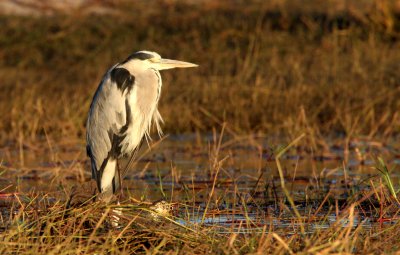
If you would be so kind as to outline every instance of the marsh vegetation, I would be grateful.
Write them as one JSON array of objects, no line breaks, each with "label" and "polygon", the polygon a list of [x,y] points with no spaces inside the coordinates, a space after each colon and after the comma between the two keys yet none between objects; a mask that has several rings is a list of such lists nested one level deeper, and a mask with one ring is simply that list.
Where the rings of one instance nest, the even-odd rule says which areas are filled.
[{"label": "marsh vegetation", "polygon": [[[0,253],[55,254],[124,253],[215,254],[282,254],[303,252],[308,254],[396,252],[400,249],[399,193],[400,183],[399,165],[400,147],[398,140],[400,128],[400,14],[393,8],[395,1],[377,1],[367,8],[357,4],[347,9],[334,8],[333,1],[319,6],[315,0],[301,7],[288,1],[281,4],[250,2],[193,3],[158,1],[153,3],[139,2],[134,5],[122,3],[116,14],[98,15],[68,14],[38,17],[0,16],[0,143],[1,168],[0,183]],[[149,151],[145,145],[141,158],[126,178],[120,207],[124,212],[120,228],[113,228],[108,219],[117,205],[106,206],[92,201],[94,189],[85,152],[85,121],[92,96],[105,70],[138,49],[154,50],[166,57],[189,61],[201,65],[196,70],[164,73],[160,111],[165,121],[164,130],[167,135],[160,143],[154,141]],[[170,215],[151,218],[151,204],[160,200],[174,203]]]}]

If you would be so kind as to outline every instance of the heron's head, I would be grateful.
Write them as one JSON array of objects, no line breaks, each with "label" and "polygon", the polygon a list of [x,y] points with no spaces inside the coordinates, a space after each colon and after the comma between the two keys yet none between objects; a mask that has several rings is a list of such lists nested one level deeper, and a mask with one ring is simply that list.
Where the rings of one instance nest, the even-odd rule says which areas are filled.
[{"label": "heron's head", "polygon": [[130,55],[121,65],[135,66],[137,68],[163,70],[175,68],[182,68],[197,67],[198,65],[192,63],[181,61],[162,58],[158,53],[149,51],[139,51]]}]

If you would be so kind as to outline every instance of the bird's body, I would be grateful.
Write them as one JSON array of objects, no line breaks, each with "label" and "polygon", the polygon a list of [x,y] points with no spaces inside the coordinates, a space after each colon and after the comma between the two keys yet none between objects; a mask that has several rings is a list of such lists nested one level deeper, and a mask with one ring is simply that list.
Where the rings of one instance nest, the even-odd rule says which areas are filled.
[{"label": "bird's body", "polygon": [[162,119],[157,107],[161,92],[162,82],[159,70],[177,67],[194,67],[191,63],[162,59],[156,52],[140,51],[129,56],[124,62],[115,65],[106,72],[96,92],[91,104],[86,126],[87,130],[87,153],[91,160],[92,178],[96,180],[102,199],[108,201],[117,190],[125,173],[120,171],[118,164],[121,159],[131,157],[140,147],[142,141],[145,137],[150,138],[149,133],[153,122],[156,126],[158,133],[162,134],[160,126]]}]

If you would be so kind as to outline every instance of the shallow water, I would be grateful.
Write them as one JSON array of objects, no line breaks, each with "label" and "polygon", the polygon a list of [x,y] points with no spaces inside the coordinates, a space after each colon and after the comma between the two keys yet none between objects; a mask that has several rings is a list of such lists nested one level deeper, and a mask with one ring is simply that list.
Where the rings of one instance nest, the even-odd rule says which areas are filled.
[{"label": "shallow water", "polygon": [[[169,136],[150,151],[142,155],[126,177],[124,183],[124,193],[138,200],[149,201],[167,200],[179,204],[174,214],[182,224],[201,224],[221,228],[221,232],[237,232],[262,231],[272,225],[275,229],[286,229],[288,234],[295,232],[301,224],[307,226],[306,231],[311,232],[339,223],[346,227],[350,223],[336,215],[349,205],[345,202],[353,197],[370,192],[372,184],[378,185],[379,173],[375,168],[374,156],[378,155],[384,158],[390,167],[395,169],[390,173],[393,183],[399,188],[400,173],[398,169],[400,159],[397,148],[390,144],[384,144],[368,141],[353,141],[347,148],[338,142],[332,142],[320,150],[306,146],[301,142],[288,151],[281,159],[285,185],[295,203],[297,209],[304,219],[300,220],[295,214],[283,192],[274,154],[277,149],[287,144],[278,138],[270,139],[256,136],[222,139],[219,147],[219,140],[211,135],[199,137],[195,135]],[[7,194],[28,194],[32,192],[45,192],[61,200],[63,195],[59,187],[82,186],[90,182],[89,164],[85,154],[84,144],[77,141],[69,141],[64,143],[19,146],[19,149],[1,148],[0,154],[4,171],[0,178],[0,200],[3,200],[3,208],[7,207],[6,199],[13,201],[13,196],[6,197]],[[377,224],[377,210],[368,205],[360,205],[356,212],[352,223],[354,227],[360,225],[369,229]],[[319,209],[321,203],[329,192],[329,197]],[[396,219],[384,221],[384,224],[392,224]]]}]

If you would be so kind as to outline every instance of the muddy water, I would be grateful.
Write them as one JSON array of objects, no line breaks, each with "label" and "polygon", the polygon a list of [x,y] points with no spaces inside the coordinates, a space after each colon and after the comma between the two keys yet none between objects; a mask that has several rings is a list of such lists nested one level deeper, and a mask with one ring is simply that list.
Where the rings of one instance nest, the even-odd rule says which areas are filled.
[{"label": "muddy water", "polygon": [[[395,144],[384,144],[368,141],[354,141],[345,147],[339,142],[332,142],[316,148],[304,145],[304,141],[290,149],[281,159],[285,187],[289,191],[298,211],[304,219],[300,220],[294,216],[294,211],[283,192],[275,158],[275,152],[287,144],[281,139],[269,139],[262,137],[242,137],[219,140],[211,135],[207,136],[185,135],[187,136],[170,136],[149,151],[145,145],[138,162],[129,172],[124,181],[124,195],[140,200],[153,202],[163,200],[179,203],[174,213],[183,224],[201,223],[207,225],[221,227],[221,231],[256,231],[272,225],[276,228],[296,230],[300,224],[308,223],[306,232],[326,228],[335,223],[359,225],[370,227],[376,224],[376,212],[366,205],[359,210],[351,223],[339,219],[338,212],[347,206],[346,201],[371,191],[371,185],[379,186],[380,182],[379,173],[375,168],[374,158],[378,155],[384,158],[393,170],[391,174],[392,180],[398,190],[400,182],[400,158]],[[4,171],[0,177],[0,198],[12,193],[25,194],[43,191],[62,199],[59,187],[83,186],[90,182],[89,164],[85,154],[84,144],[79,141],[68,141],[63,143],[25,144],[18,146],[4,146],[0,151]],[[325,204],[319,208],[323,200]],[[392,220],[384,223],[391,224]]]}]

